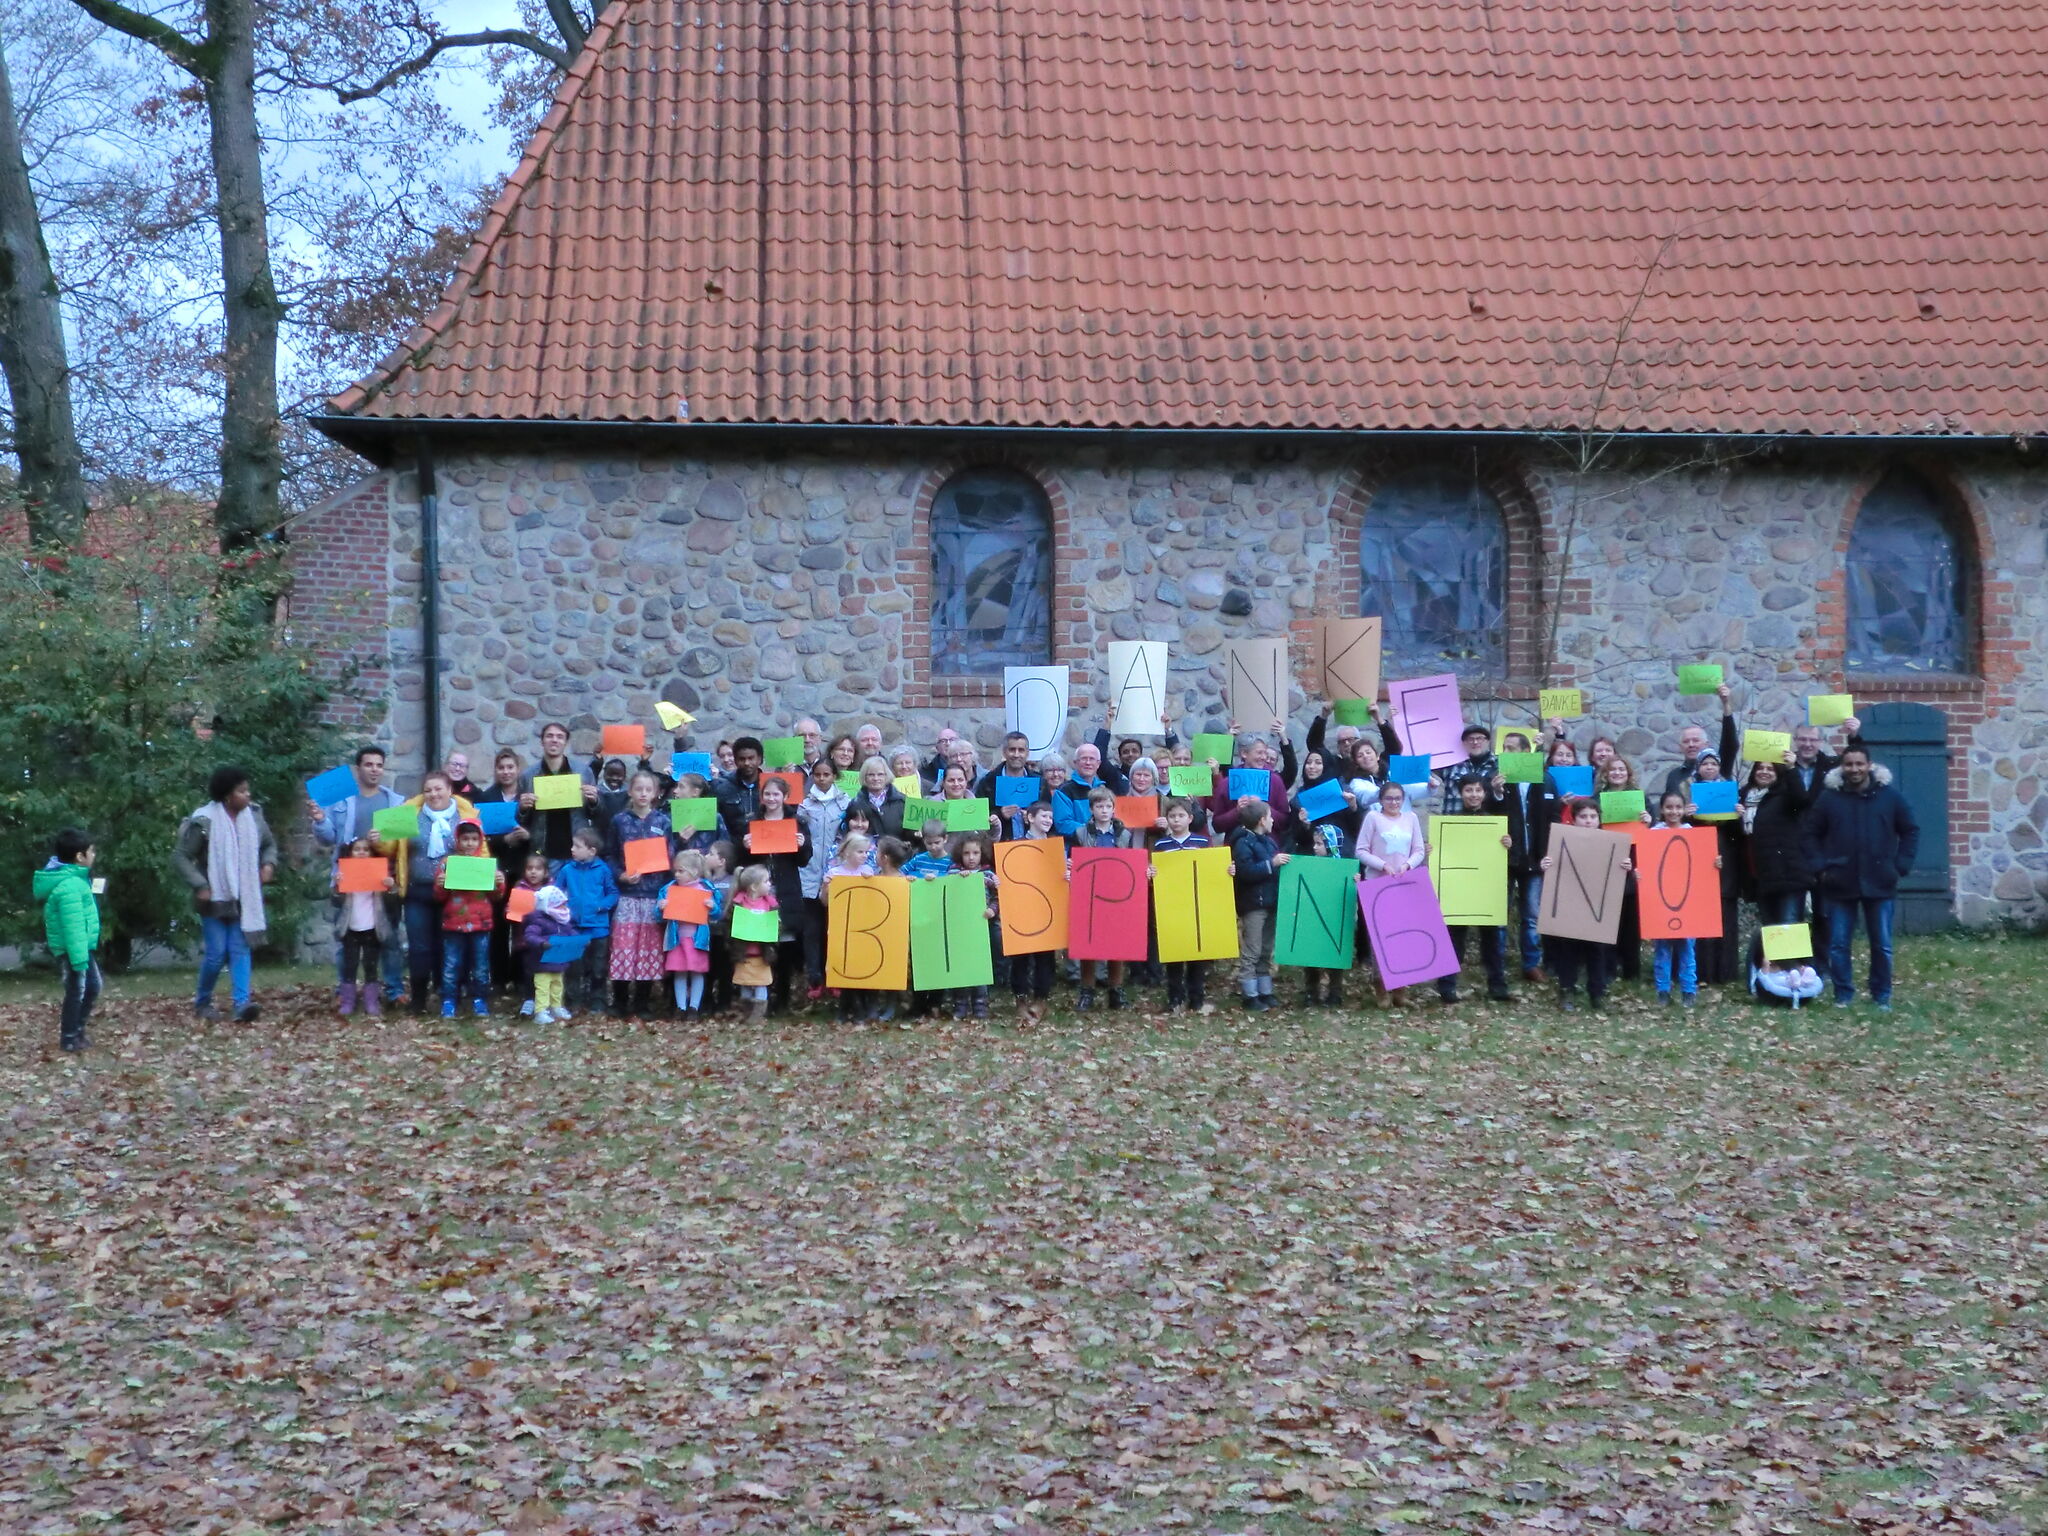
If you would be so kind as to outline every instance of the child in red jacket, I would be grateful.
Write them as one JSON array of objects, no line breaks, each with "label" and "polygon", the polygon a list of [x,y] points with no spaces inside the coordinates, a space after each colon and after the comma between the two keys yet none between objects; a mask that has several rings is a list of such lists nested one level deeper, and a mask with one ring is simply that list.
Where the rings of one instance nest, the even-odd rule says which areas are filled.
[{"label": "child in red jacket", "polygon": [[[502,868],[497,870],[492,891],[449,891],[446,884],[447,864],[445,859],[435,875],[435,889],[442,906],[443,957],[442,1017],[457,1015],[460,989],[466,975],[470,985],[473,1015],[486,1018],[489,1013],[490,970],[489,937],[495,921],[494,904],[502,901],[507,886]],[[485,845],[481,824],[467,819],[456,828],[453,853],[460,857],[483,857]]]}]

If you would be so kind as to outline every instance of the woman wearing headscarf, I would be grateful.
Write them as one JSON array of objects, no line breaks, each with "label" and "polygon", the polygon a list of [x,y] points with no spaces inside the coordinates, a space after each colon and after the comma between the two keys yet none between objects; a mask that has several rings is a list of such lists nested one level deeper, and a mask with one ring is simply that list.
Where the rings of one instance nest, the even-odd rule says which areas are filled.
[{"label": "woman wearing headscarf", "polygon": [[236,1021],[251,1022],[260,1016],[252,997],[252,947],[260,942],[267,926],[263,889],[275,875],[277,848],[262,811],[253,801],[249,773],[231,765],[215,770],[208,783],[208,801],[179,824],[174,847],[173,866],[190,887],[201,919],[203,946],[194,1004],[196,1017],[214,1019],[213,993],[222,969],[228,969]]}]

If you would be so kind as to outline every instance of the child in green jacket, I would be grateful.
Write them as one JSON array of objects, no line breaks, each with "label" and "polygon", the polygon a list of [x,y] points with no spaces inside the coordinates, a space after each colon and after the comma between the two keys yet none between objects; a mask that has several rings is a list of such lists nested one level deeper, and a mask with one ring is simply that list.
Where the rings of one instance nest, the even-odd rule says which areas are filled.
[{"label": "child in green jacket", "polygon": [[76,828],[66,828],[55,837],[49,862],[33,876],[33,895],[44,907],[47,945],[59,966],[63,987],[61,1018],[61,1047],[68,1052],[82,1051],[89,1043],[84,1028],[101,989],[101,974],[95,958],[102,926],[90,872],[97,852],[90,836]]}]

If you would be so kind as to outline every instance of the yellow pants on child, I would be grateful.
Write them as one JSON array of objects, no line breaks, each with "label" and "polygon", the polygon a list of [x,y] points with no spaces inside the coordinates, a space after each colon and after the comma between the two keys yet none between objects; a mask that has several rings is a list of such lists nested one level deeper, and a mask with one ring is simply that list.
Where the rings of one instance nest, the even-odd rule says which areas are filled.
[{"label": "yellow pants on child", "polygon": [[563,1007],[564,977],[561,973],[536,972],[534,979],[534,986],[536,1011],[567,1010]]}]

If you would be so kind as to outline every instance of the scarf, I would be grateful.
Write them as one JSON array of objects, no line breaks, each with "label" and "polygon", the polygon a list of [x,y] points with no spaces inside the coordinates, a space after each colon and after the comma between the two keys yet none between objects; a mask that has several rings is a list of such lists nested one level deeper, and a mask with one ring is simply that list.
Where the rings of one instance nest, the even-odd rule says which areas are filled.
[{"label": "scarf", "polygon": [[452,801],[443,811],[435,811],[423,804],[418,808],[422,832],[421,843],[421,856],[430,859],[444,858],[451,848],[456,827],[457,808]]},{"label": "scarf", "polygon": [[245,934],[261,934],[267,927],[260,870],[260,835],[253,807],[236,818],[220,802],[210,802],[194,814],[208,826],[207,881],[216,902],[231,901],[239,903],[240,925]]}]

